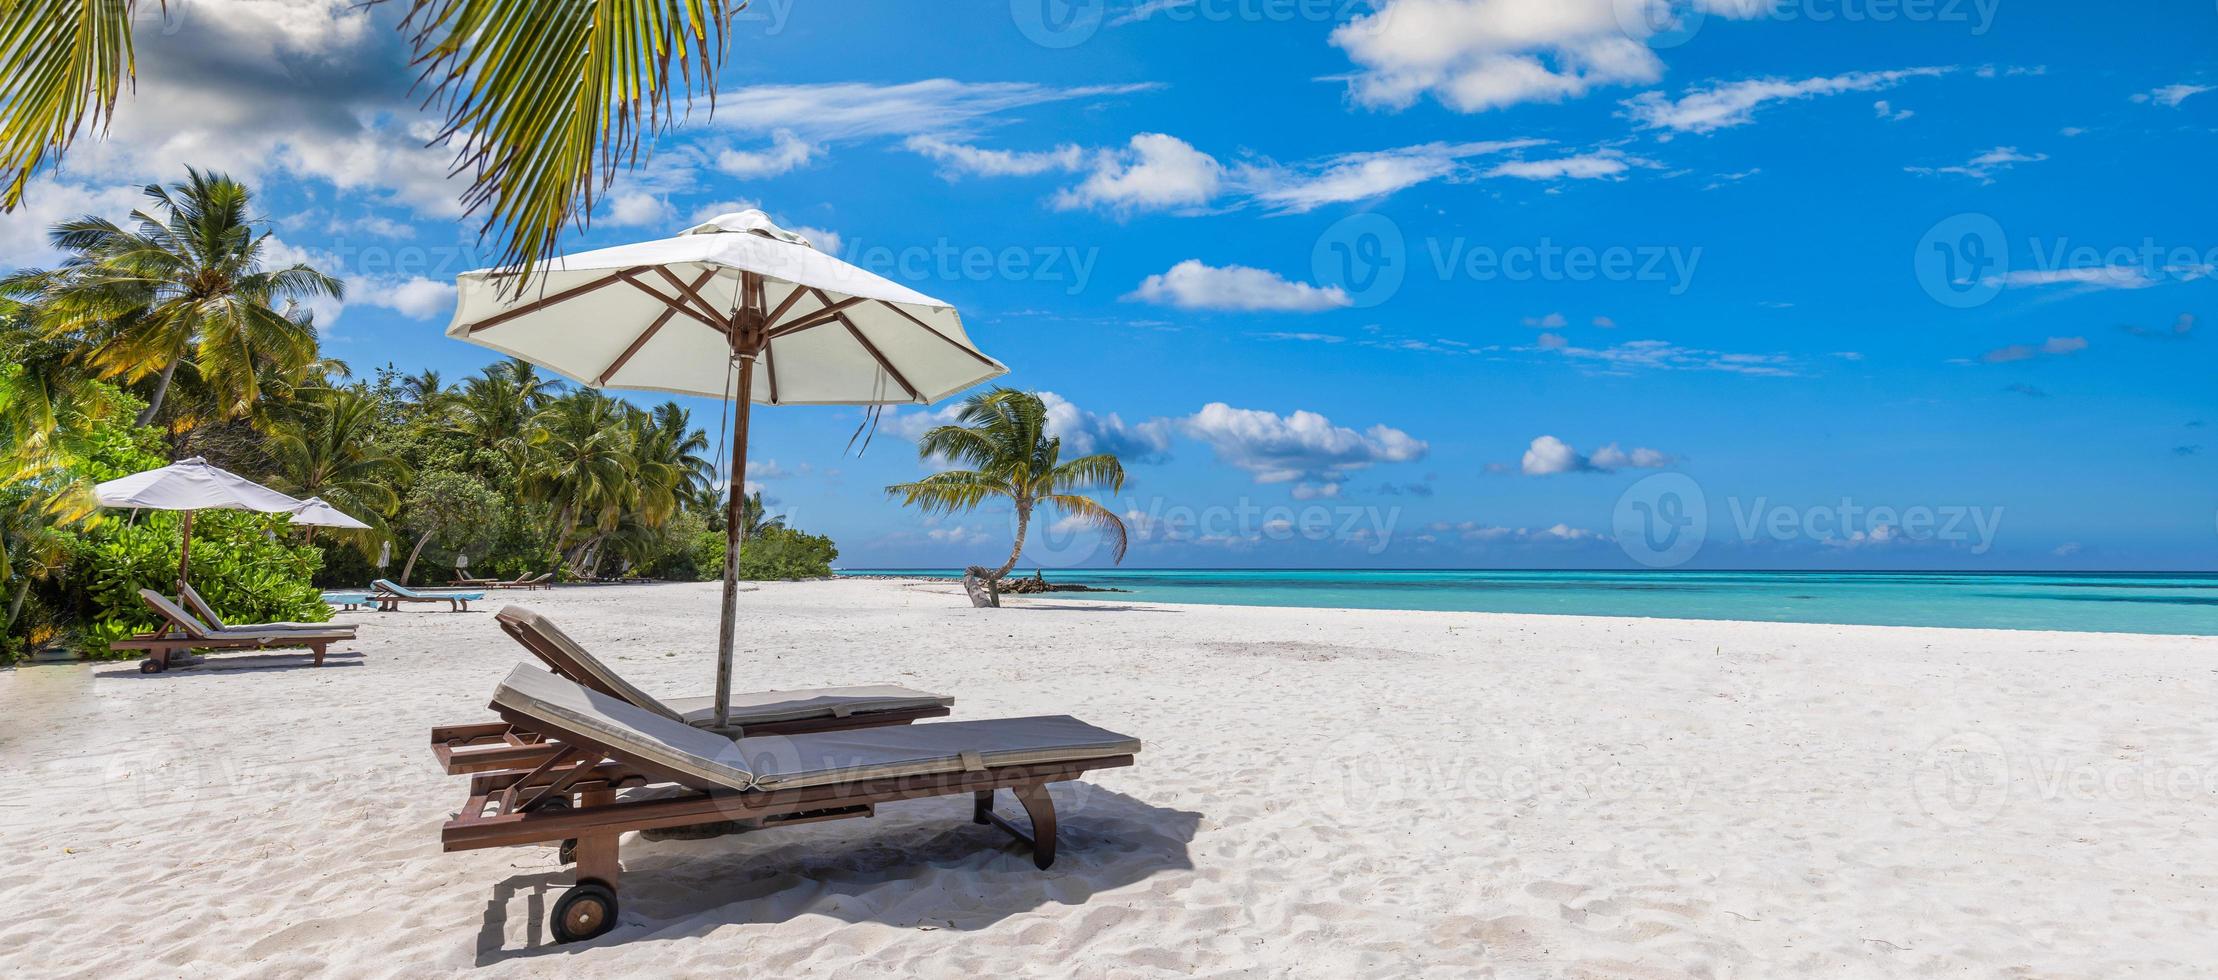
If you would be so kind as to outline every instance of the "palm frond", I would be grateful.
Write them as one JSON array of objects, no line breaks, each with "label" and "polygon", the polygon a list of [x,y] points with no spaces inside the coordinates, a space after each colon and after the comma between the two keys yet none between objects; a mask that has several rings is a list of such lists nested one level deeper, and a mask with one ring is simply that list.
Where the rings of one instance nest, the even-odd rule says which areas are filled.
[{"label": "palm frond", "polygon": [[118,91],[135,73],[131,28],[135,0],[8,0],[0,5],[0,165],[5,167],[7,186],[0,194],[0,211],[19,208],[29,179],[52,157],[57,158],[87,126],[102,132],[113,118]]},{"label": "palm frond", "polygon": [[1111,510],[1091,498],[1074,494],[1053,494],[1041,498],[1041,502],[1066,514],[1081,519],[1104,535],[1111,542],[1113,563],[1122,563],[1128,548],[1128,530],[1122,519]]},{"label": "palm frond", "polygon": [[585,224],[598,193],[609,185],[619,167],[637,164],[642,141],[674,119],[672,90],[684,89],[689,106],[696,84],[713,99],[716,69],[725,51],[729,16],[745,4],[726,0],[587,0],[558,4],[527,4],[501,0],[411,0],[402,28],[410,33],[422,74],[448,118],[440,139],[457,148],[456,173],[470,171],[473,181],[463,200],[469,213],[484,213],[485,230],[505,229],[501,263],[526,270],[517,288],[552,250],[565,224]]}]

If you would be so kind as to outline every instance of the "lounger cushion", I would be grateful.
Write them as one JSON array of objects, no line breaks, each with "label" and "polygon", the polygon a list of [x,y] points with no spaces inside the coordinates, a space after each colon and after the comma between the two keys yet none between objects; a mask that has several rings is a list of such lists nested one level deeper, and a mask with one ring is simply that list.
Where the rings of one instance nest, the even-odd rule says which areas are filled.
[{"label": "lounger cushion", "polygon": [[[892,685],[875,685],[786,691],[736,693],[731,696],[730,720],[737,726],[822,718],[843,718],[859,714],[952,706],[955,699]],[[662,704],[687,723],[701,727],[713,726],[715,718],[715,697],[689,697],[663,700]]]},{"label": "lounger cushion", "polygon": [[543,616],[525,607],[511,605],[501,610],[496,618],[512,623],[530,633],[542,642],[555,647],[568,664],[549,663],[559,669],[574,669],[587,675],[588,686],[596,690],[610,692],[625,701],[673,720],[685,721],[681,714],[627,681]]},{"label": "lounger cushion", "polygon": [[937,723],[785,736],[747,736],[738,741],[748,768],[755,773],[754,788],[767,791],[885,778],[1081,760],[1138,753],[1140,741],[1090,725],[1069,716],[1030,717]]},{"label": "lounger cushion", "polygon": [[656,765],[684,776],[697,786],[746,790],[753,784],[753,775],[744,765],[736,742],[584,687],[551,673],[520,664],[500,683],[493,700],[494,705],[581,735],[639,761]]},{"label": "lounger cushion", "polygon": [[517,666],[495,692],[494,705],[606,746],[619,755],[676,772],[703,788],[775,790],[884,778],[1080,760],[1138,753],[1139,741],[1062,716],[926,724],[789,736],[752,736],[732,741],[527,666]]}]

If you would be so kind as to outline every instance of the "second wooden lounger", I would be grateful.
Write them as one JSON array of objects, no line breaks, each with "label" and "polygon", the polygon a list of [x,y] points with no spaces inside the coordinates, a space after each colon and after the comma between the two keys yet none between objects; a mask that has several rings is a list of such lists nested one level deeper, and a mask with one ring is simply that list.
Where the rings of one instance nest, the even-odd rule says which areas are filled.
[{"label": "second wooden lounger", "polygon": [[[619,837],[632,831],[738,822],[757,827],[871,816],[879,803],[972,793],[974,822],[997,826],[1032,846],[1035,865],[1045,870],[1055,858],[1056,820],[1049,784],[1077,778],[1090,770],[1133,765],[1140,741],[1063,716],[938,723],[840,732],[728,739],[521,665],[497,689],[490,707],[510,724],[544,733],[561,751],[535,768],[475,775],[462,810],[440,832],[446,851],[558,842],[575,861],[575,885],[556,902],[549,917],[557,941],[587,940],[614,927],[618,918]],[[1029,832],[993,812],[993,796],[1009,788],[1031,820]]]}]

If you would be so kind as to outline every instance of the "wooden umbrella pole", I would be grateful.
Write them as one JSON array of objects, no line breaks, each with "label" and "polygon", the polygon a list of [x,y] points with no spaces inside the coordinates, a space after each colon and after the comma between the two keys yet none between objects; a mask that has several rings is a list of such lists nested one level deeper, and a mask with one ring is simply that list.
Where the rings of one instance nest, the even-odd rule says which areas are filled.
[{"label": "wooden umbrella pole", "polygon": [[180,560],[178,571],[178,583],[177,598],[181,602],[189,581],[188,575],[189,565],[190,539],[193,524],[194,512],[186,509],[183,513],[182,524],[182,536]]},{"label": "wooden umbrella pole", "polygon": [[733,318],[729,334],[738,371],[732,445],[732,458],[727,507],[727,554],[725,559],[715,705],[715,728],[728,731],[740,558],[744,537],[746,455],[751,411],[752,376],[755,360],[767,344],[759,278],[750,273],[742,279],[741,308]]}]

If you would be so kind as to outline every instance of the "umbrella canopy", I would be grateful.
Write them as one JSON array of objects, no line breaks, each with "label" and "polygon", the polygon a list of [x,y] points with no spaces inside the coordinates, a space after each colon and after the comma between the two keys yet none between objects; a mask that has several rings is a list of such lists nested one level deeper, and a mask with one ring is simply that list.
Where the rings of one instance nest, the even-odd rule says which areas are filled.
[{"label": "umbrella canopy", "polygon": [[666,239],[601,249],[554,259],[519,291],[515,270],[480,270],[459,276],[457,310],[447,335],[510,354],[592,387],[702,395],[735,401],[716,703],[718,728],[727,727],[750,404],[926,404],[1006,373],[1007,368],[972,345],[953,306],[816,250],[806,238],[776,227],[761,210],[723,214]]},{"label": "umbrella canopy", "polygon": [[303,502],[210,464],[203,457],[192,457],[172,464],[98,484],[93,491],[98,503],[107,507],[185,511],[204,509],[241,509],[274,513],[291,513],[301,506]]},{"label": "umbrella canopy", "polygon": [[180,593],[188,580],[192,512],[202,509],[241,509],[261,512],[291,514],[303,506],[303,502],[207,463],[203,457],[191,457],[161,468],[141,472],[95,485],[94,498],[103,507],[183,511],[179,581]]},{"label": "umbrella canopy", "polygon": [[321,527],[327,527],[356,530],[369,530],[371,526],[346,514],[319,497],[311,497],[301,502],[290,518],[294,524]]},{"label": "umbrella canopy", "polygon": [[529,361],[590,386],[731,398],[736,386],[731,370],[736,355],[749,356],[751,400],[768,404],[926,404],[1008,372],[1005,366],[975,349],[951,305],[821,252],[804,238],[778,228],[759,210],[722,215],[673,237],[558,257],[519,295],[509,271],[481,270],[459,276],[457,312],[446,334]]}]

